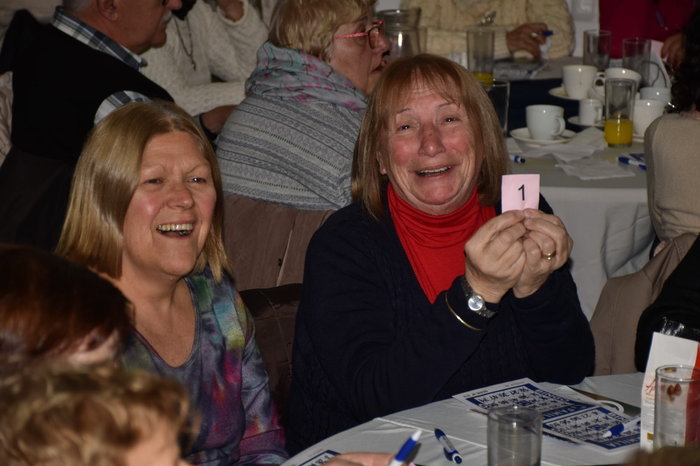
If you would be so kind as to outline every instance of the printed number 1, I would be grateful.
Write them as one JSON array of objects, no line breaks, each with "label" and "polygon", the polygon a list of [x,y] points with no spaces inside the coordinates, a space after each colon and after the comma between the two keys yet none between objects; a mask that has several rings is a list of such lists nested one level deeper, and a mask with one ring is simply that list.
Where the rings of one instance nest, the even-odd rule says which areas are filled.
[{"label": "printed number 1", "polygon": [[523,183],[518,189],[520,192],[521,190],[521,195],[522,201],[525,201],[525,188]]}]

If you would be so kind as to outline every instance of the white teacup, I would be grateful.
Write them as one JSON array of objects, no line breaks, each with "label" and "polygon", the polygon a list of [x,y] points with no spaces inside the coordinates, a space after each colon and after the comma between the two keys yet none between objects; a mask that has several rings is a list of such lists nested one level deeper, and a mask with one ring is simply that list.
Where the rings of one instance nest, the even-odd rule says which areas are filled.
[{"label": "white teacup", "polygon": [[537,140],[552,140],[564,132],[566,124],[563,117],[564,113],[564,108],[559,106],[549,105],[531,105],[526,107],[526,119],[527,125],[531,138]]},{"label": "white teacup", "polygon": [[631,79],[635,81],[638,89],[642,76],[634,70],[618,67],[607,68],[604,72],[599,72],[596,77],[592,86],[587,94],[589,98],[597,99],[603,101],[605,100],[605,83],[606,79]]},{"label": "white teacup", "polygon": [[643,136],[648,126],[656,119],[662,115],[666,104],[660,101],[651,99],[639,99],[635,101],[633,118],[634,132],[636,136]]},{"label": "white teacup", "polygon": [[638,89],[642,77],[641,74],[634,70],[618,67],[613,67],[605,70],[603,74],[599,73],[595,81],[595,86],[604,85],[605,79],[631,79],[635,81]]},{"label": "white teacup", "polygon": [[644,87],[639,90],[641,100],[642,99],[653,100],[657,100],[667,104],[671,101],[671,89],[664,87]]},{"label": "white teacup", "polygon": [[579,124],[585,126],[592,126],[598,123],[602,120],[603,106],[602,101],[595,99],[587,98],[579,100]]},{"label": "white teacup", "polygon": [[562,67],[562,71],[563,85],[568,96],[574,99],[581,99],[586,97],[589,89],[591,88],[597,75],[597,69],[595,66],[585,65],[567,65]]}]

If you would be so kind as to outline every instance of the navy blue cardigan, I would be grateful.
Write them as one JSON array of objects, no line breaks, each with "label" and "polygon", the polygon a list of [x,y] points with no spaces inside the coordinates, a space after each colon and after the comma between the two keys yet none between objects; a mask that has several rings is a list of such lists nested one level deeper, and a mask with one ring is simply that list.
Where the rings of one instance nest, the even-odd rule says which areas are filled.
[{"label": "navy blue cardigan", "polygon": [[[297,316],[287,430],[288,451],[293,454],[333,434],[379,416],[446,398],[459,392],[523,377],[567,384],[576,383],[592,372],[594,361],[594,344],[588,321],[582,312],[573,280],[567,266],[555,271],[537,292],[523,299],[516,299],[510,290],[498,304],[489,305],[499,312],[490,321],[466,310],[466,300],[457,280],[431,304],[423,292],[400,242],[388,211],[382,221],[373,220],[359,204],[353,204],[332,215],[313,237],[307,252],[302,302]],[[448,302],[466,322],[480,330],[473,330],[459,323],[447,308]],[[551,213],[551,208],[542,200],[540,209]]]}]

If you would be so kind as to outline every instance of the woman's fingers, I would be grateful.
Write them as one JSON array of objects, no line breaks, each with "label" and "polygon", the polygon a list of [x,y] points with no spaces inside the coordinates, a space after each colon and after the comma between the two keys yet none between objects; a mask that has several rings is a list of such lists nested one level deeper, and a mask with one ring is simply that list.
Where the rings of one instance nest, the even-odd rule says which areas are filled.
[{"label": "woman's fingers", "polygon": [[572,248],[573,242],[560,218],[543,212],[531,209],[524,210],[526,218],[523,223],[530,233],[529,234],[542,248],[543,257],[557,258],[556,263],[560,266],[564,264],[568,258]]},{"label": "woman's fingers", "polygon": [[525,252],[526,261],[521,275],[513,288],[514,294],[518,297],[528,296],[538,290],[547,279],[551,273],[564,265],[568,259],[573,243],[564,226],[563,222],[558,217],[532,209],[528,209],[524,211],[525,218],[523,224],[528,229],[528,233],[523,241],[523,245]]},{"label": "woman's fingers", "polygon": [[465,273],[471,286],[488,301],[497,302],[513,285],[517,280],[526,260],[523,256],[522,239],[527,232],[522,223],[524,216],[521,212],[514,211],[505,213],[490,220],[479,229],[465,245],[466,260]]},{"label": "woman's fingers", "polygon": [[527,241],[524,241],[524,247],[529,257],[552,257],[557,254],[559,249],[555,240],[549,235],[536,231],[529,231],[527,235]]},{"label": "woman's fingers", "polygon": [[510,31],[506,35],[506,40],[509,51],[512,53],[519,50],[524,50],[532,54],[535,58],[539,58],[540,54],[540,45],[545,43],[546,37],[542,34],[547,28],[546,23],[525,23]]},{"label": "woman's fingers", "polygon": [[526,209],[522,211],[509,211],[486,222],[465,245],[466,258],[465,273],[472,287],[489,301],[496,302],[512,287],[517,297],[523,297],[535,292],[546,280],[551,273],[565,264],[569,257],[573,243],[562,221],[558,217],[533,209]]},{"label": "woman's fingers", "polygon": [[493,261],[497,261],[513,247],[527,232],[522,222],[524,215],[520,212],[512,211],[493,218],[487,222],[475,232],[465,245],[465,252],[468,258],[473,257],[486,256]]},{"label": "woman's fingers", "polygon": [[667,38],[664,42],[660,52],[661,57],[667,62],[671,64],[674,68],[678,68],[684,57],[685,50],[683,42],[683,37],[681,33],[677,33]]}]

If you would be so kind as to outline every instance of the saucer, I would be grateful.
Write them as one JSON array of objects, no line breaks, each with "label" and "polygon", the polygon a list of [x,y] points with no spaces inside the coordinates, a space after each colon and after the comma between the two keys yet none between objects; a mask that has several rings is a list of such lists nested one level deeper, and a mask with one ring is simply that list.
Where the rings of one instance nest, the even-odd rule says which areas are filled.
[{"label": "saucer", "polygon": [[559,86],[551,89],[548,91],[550,95],[560,98],[568,100],[573,100],[577,101],[580,99],[576,99],[568,96],[563,86]]},{"label": "saucer", "polygon": [[543,146],[548,145],[560,144],[568,142],[576,133],[570,130],[566,130],[559,136],[550,140],[539,140],[531,138],[527,126],[522,128],[514,129],[510,133],[513,138],[526,144]]},{"label": "saucer", "polygon": [[[569,119],[566,120],[571,124],[582,127],[588,127],[592,125],[584,125],[579,122],[579,117],[578,115],[567,118]],[[591,126],[594,126],[598,128],[603,128],[604,126],[602,122],[598,122]]]}]

